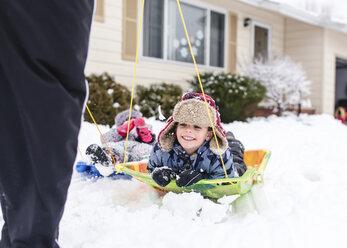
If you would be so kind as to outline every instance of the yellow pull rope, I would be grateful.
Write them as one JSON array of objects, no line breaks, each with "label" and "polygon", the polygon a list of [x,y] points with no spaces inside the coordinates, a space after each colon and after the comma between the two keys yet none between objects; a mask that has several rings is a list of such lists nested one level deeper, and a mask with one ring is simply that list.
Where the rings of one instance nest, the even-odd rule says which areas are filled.
[{"label": "yellow pull rope", "polygon": [[198,79],[201,89],[204,99],[206,107],[211,124],[214,136],[217,146],[218,150],[221,160],[226,178],[228,178],[224,163],[220,150],[219,145],[215,131],[215,130],[210,113],[203,88],[200,77],[193,52],[190,41],[186,26],[181,8],[179,1],[180,0],[176,0],[177,2],[178,8],[180,12],[181,19],[183,24],[186,36],[189,46],[191,55],[193,60],[197,75]]},{"label": "yellow pull rope", "polygon": [[124,158],[123,167],[125,166],[127,149],[128,139],[130,124],[131,114],[133,99],[134,88],[135,84],[136,72],[137,67],[138,57],[139,48],[141,31],[142,21],[144,6],[144,1],[146,0],[143,0],[142,3],[140,20],[139,27],[137,43],[137,47],[136,52],[135,62],[134,71],[132,88],[130,106],[128,122],[128,126],[126,140],[125,147]]},{"label": "yellow pull rope", "polygon": [[119,169],[117,165],[113,155],[112,154],[112,153],[106,141],[99,128],[89,108],[87,104],[86,103],[86,108],[88,111],[92,119],[100,134],[110,154],[112,158],[114,164],[117,170],[118,169]]},{"label": "yellow pull rope", "polygon": [[[128,140],[130,125],[131,114],[133,99],[134,89],[136,74],[139,47],[141,31],[142,21],[143,12],[144,8],[144,0],[142,2],[141,16],[140,19],[139,31],[138,36],[136,53],[135,64],[133,80],[131,96],[131,100],[130,105],[128,122],[127,133],[125,147],[124,158],[123,167],[125,166],[127,149]],[[100,130],[88,106],[86,104],[86,107],[90,115],[100,134],[111,156],[116,169],[118,169],[119,170],[115,173],[117,174],[121,171],[119,166],[116,162],[109,147]]]},{"label": "yellow pull rope", "polygon": [[[223,167],[226,178],[228,178],[223,159],[221,154],[220,149],[215,130],[210,113],[201,81],[195,58],[193,52],[190,41],[186,26],[180,5],[179,0],[176,0],[180,13],[186,36],[189,46],[191,54],[194,64],[201,89],[204,99],[206,107],[211,124],[214,136]],[[141,31],[143,15],[144,5],[144,0],[142,2],[140,21],[139,26],[136,54],[133,80],[131,96],[130,108],[129,113],[127,133],[126,140],[125,148],[124,159],[122,167],[125,167],[127,147],[128,142],[128,138],[130,126],[131,111],[132,109],[133,97],[137,66],[139,47]],[[119,164],[117,165],[109,147],[108,146],[93,116],[87,105],[86,107],[101,136],[113,160],[114,166],[115,164],[116,169],[120,170]],[[118,173],[121,171],[117,171],[117,175]]]},{"label": "yellow pull rope", "polygon": [[77,145],[78,151],[82,159],[83,159],[83,155],[79,147],[79,145]]}]

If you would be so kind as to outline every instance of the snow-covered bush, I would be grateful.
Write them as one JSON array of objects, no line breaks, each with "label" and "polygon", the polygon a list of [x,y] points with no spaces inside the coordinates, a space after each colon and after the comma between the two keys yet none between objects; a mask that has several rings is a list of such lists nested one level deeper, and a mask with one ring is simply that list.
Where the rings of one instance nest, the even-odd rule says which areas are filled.
[{"label": "snow-covered bush", "polygon": [[260,60],[257,60],[250,64],[248,68],[245,69],[245,75],[258,81],[264,86],[266,87],[266,96],[265,106],[271,108],[280,114],[284,110],[295,107],[293,105],[299,105],[299,109],[304,100],[310,93],[310,86],[311,82],[307,79],[306,73],[300,64],[295,62],[289,57],[279,57],[270,61],[264,62]]},{"label": "snow-covered bush", "polygon": [[177,102],[181,99],[183,91],[181,87],[177,85],[170,84],[164,83],[159,84],[153,84],[148,88],[140,85],[136,87],[136,99],[139,106],[139,111],[146,117],[150,117],[154,116],[159,120],[159,112],[158,107],[160,106],[163,115],[167,118],[172,115],[173,109]]},{"label": "snow-covered bush", "polygon": [[[247,117],[251,117],[257,108],[258,103],[264,98],[265,92],[265,88],[257,81],[244,76],[228,73],[213,73],[210,72],[201,74],[200,77],[205,93],[213,98],[219,107],[219,111],[221,115],[221,119],[223,123],[228,123],[237,120],[244,121]],[[188,81],[192,88],[191,90],[195,92],[202,92],[196,75],[193,80]]]},{"label": "snow-covered bush", "polygon": [[[106,73],[102,73],[104,74],[98,75],[93,74],[85,78],[88,80],[89,88],[89,97],[87,102],[88,106],[92,113],[97,123],[107,125],[113,126],[115,116],[120,112],[130,107],[130,91],[124,86],[118,83],[116,83],[114,78]],[[85,121],[93,122],[90,116],[88,111],[85,111],[84,116]]]}]

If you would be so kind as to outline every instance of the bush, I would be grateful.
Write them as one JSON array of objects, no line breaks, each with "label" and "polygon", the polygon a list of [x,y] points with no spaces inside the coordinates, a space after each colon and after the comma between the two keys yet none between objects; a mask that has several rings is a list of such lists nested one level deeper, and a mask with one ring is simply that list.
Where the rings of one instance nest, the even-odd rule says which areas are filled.
[{"label": "bush", "polygon": [[154,84],[147,88],[143,86],[136,86],[136,94],[137,100],[139,107],[139,111],[146,117],[150,117],[155,116],[157,120],[159,116],[158,106],[161,106],[161,110],[163,115],[167,118],[172,114],[174,106],[175,106],[182,96],[183,91],[180,86],[171,84],[162,83],[160,84]]},{"label": "bush", "polygon": [[[89,97],[87,102],[88,106],[92,113],[97,123],[107,125],[113,126],[115,122],[114,121],[115,116],[120,112],[130,107],[130,91],[124,86],[115,82],[114,78],[107,74],[108,73],[104,73],[100,75],[93,74],[85,78],[88,80],[89,88]],[[87,110],[84,115],[84,119],[89,122],[93,122]]]},{"label": "bush", "polygon": [[250,64],[245,70],[245,74],[249,77],[260,82],[267,89],[266,94],[266,105],[271,108],[280,115],[284,110],[292,108],[296,105],[302,106],[301,105],[310,94],[310,86],[311,82],[307,79],[306,73],[302,67],[301,64],[296,62],[289,57],[278,57],[274,59],[266,61],[257,60]]},{"label": "bush", "polygon": [[[222,122],[227,123],[237,120],[242,121],[248,117],[252,116],[257,108],[257,104],[262,101],[265,95],[265,87],[256,81],[247,77],[237,75],[229,73],[220,73],[216,74],[212,73],[205,73],[199,75],[204,88],[205,93],[213,98],[219,107]],[[189,81],[193,92],[202,92],[196,75],[193,80]]]}]

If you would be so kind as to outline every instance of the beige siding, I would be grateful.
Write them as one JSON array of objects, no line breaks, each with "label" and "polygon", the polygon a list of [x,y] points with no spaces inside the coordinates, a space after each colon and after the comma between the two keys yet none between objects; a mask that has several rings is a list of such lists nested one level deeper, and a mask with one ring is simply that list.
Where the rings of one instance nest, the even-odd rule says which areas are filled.
[{"label": "beige siding", "polygon": [[302,63],[303,68],[307,73],[308,79],[312,81],[311,92],[311,101],[314,109],[315,108],[319,114],[323,111],[323,104],[322,100],[323,88],[323,81],[322,79],[324,75],[323,66],[323,49],[324,45],[323,34],[323,28],[315,26],[291,19],[286,19],[285,24],[285,47],[284,52],[295,60]]},{"label": "beige siding", "polygon": [[237,57],[238,65],[237,72],[241,72],[241,67],[244,66],[251,61],[251,35],[251,25],[244,27],[243,22],[246,17],[248,17],[255,21],[268,25],[271,29],[271,39],[270,56],[277,56],[283,54],[284,42],[284,22],[285,18],[283,16],[273,12],[262,9],[257,8],[237,1],[232,0],[228,1],[222,0],[214,0],[216,1],[207,0],[206,2],[212,3],[217,6],[224,8],[237,14],[238,18],[237,38]]},{"label": "beige siding", "polygon": [[94,19],[96,21],[103,22],[104,20],[104,9],[105,5],[104,4],[104,0],[96,0],[95,8]]},{"label": "beige siding", "polygon": [[324,79],[323,90],[323,96],[322,98],[324,103],[323,110],[324,113],[333,114],[335,101],[335,92],[336,80],[335,82],[336,74],[335,76],[336,70],[336,57],[341,57],[339,58],[347,59],[347,34],[331,30],[325,30],[324,35],[325,42],[324,53],[324,72],[325,70],[323,81]]},{"label": "beige siding", "polygon": [[92,27],[90,43],[90,47],[86,67],[86,75],[93,73],[98,73],[109,72],[110,74],[117,75],[117,65],[121,60],[121,28],[122,24],[121,15],[122,11],[121,4],[121,0],[105,0],[104,18],[104,22],[93,22]]},{"label": "beige siding", "polygon": [[[304,23],[300,21],[285,17],[280,14],[245,4],[235,0],[202,0],[200,1],[190,1],[224,10],[228,18],[228,13],[235,13],[237,17],[236,41],[231,42],[237,44],[236,50],[237,72],[241,73],[241,66],[245,65],[251,61],[251,25],[244,27],[243,20],[248,17],[255,21],[268,25],[271,29],[271,56],[288,55],[302,64],[308,75],[308,79],[312,81],[311,103],[318,113],[333,114],[335,93],[335,57],[347,58],[347,34]],[[122,60],[122,38],[123,0],[103,0],[105,5],[103,22],[94,21],[92,29],[89,55],[86,68],[86,74],[107,72],[115,76],[117,81],[131,88],[133,80],[134,62]],[[177,83],[185,89],[189,86],[186,80],[191,79],[195,74],[194,66],[190,64],[139,57],[136,80],[136,85],[147,85],[160,82]],[[199,72],[212,71],[209,67],[198,65]],[[228,47],[224,54],[232,54]],[[225,41],[230,44],[230,39]]]},{"label": "beige siding", "polygon": [[[86,67],[86,74],[107,72],[115,77],[117,81],[131,88],[133,80],[134,68],[134,62],[122,60],[122,29],[122,1],[118,0],[105,0],[105,18],[104,23],[94,22],[92,29],[89,55]],[[178,63],[167,61],[144,58],[140,56],[137,69],[135,84],[148,85],[152,83],[156,83],[165,82],[178,84],[187,89],[189,85],[186,80],[190,79],[196,74],[193,64]],[[199,66],[199,72],[211,70],[207,67]]]},{"label": "beige siding", "polygon": [[[97,22],[93,22],[89,55],[86,68],[86,74],[107,72],[115,76],[117,81],[129,87],[130,89],[133,80],[134,62],[122,60],[122,16],[123,12],[122,7],[122,1],[118,0],[105,0],[105,17],[103,23]],[[195,2],[212,6],[232,12],[237,14],[238,19],[237,28],[237,60],[238,62],[237,71],[240,71],[240,64],[244,64],[250,61],[251,57],[251,31],[250,26],[243,28],[243,19],[247,17],[271,26],[272,37],[271,40],[271,55],[278,55],[283,54],[283,27],[284,19],[282,16],[266,10],[261,10],[234,0],[227,1],[221,0],[214,1],[209,0],[203,1],[195,1]],[[161,82],[176,83],[187,89],[189,85],[185,81],[195,75],[194,66],[189,64],[144,58],[140,56],[137,69],[136,84],[142,84],[147,85],[157,82]],[[211,68],[204,66],[198,66],[200,72],[211,71]]]},{"label": "beige siding", "polygon": [[227,67],[227,72],[237,73],[237,40],[238,18],[236,14],[232,12],[229,12],[228,17],[229,17],[228,28],[227,27],[229,38],[228,36],[227,42],[228,46],[227,48],[228,50],[226,54],[227,54],[227,62],[228,60]]}]

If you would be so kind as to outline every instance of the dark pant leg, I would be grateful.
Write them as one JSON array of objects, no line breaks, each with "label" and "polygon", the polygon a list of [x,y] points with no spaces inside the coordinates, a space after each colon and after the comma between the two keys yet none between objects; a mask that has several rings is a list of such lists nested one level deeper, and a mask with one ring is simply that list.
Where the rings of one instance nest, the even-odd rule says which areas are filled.
[{"label": "dark pant leg", "polygon": [[82,110],[86,92],[84,74],[92,15],[94,4],[93,0],[34,0],[28,1],[0,0],[0,157],[0,196],[5,224],[3,227],[0,247],[58,247],[56,241],[59,225],[63,212],[77,149],[77,139],[80,126]]},{"label": "dark pant leg", "polygon": [[7,214],[6,205],[6,201],[4,197],[3,191],[1,188],[1,184],[0,186],[0,198],[1,206],[3,217],[5,224],[3,225],[1,238],[1,242],[2,246],[7,247],[8,247],[10,243],[9,240],[8,232],[7,221]]}]

